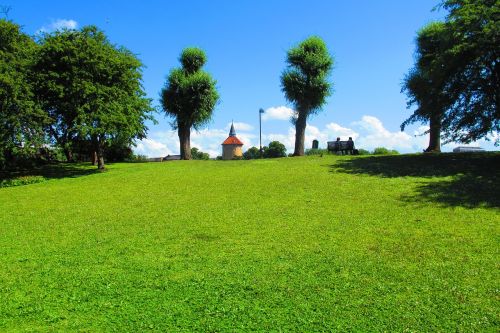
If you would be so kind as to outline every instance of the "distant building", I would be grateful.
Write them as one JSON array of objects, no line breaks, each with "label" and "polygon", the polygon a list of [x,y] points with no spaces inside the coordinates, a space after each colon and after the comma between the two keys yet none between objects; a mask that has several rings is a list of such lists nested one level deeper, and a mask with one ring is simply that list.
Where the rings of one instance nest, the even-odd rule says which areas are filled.
[{"label": "distant building", "polygon": [[456,153],[474,152],[484,152],[485,150],[479,147],[478,147],[460,146],[455,148],[454,147],[453,152]]},{"label": "distant building", "polygon": [[243,143],[236,137],[236,133],[234,127],[232,123],[228,138],[222,143],[222,159],[225,160],[230,160],[235,158],[236,157],[242,157],[243,155],[242,149]]},{"label": "distant building", "polygon": [[165,157],[163,157],[162,161],[168,161],[179,160],[181,159],[181,155],[168,155]]}]

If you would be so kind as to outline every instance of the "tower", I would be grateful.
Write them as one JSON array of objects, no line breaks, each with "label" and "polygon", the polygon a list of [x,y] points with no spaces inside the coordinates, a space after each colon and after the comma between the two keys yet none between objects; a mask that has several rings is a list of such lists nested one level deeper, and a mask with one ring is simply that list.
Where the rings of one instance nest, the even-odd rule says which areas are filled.
[{"label": "tower", "polygon": [[236,133],[234,128],[234,124],[232,122],[228,138],[222,143],[222,148],[223,152],[222,156],[223,160],[229,160],[243,156],[242,149],[243,143],[236,137]]}]

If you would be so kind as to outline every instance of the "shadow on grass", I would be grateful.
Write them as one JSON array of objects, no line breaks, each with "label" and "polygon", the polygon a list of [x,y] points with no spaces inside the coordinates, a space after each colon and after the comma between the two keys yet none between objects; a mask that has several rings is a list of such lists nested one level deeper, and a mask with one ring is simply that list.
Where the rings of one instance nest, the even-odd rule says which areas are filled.
[{"label": "shadow on grass", "polygon": [[16,170],[12,171],[0,172],[0,179],[12,179],[25,176],[41,176],[48,179],[74,178],[92,174],[99,173],[96,167],[88,164],[55,163],[57,164],[50,164],[39,166],[33,168]]},{"label": "shadow on grass", "polygon": [[340,161],[330,166],[333,172],[340,172],[352,174],[365,174],[382,177],[420,177],[429,178],[429,181],[425,181],[418,185],[415,194],[402,197],[402,200],[409,202],[422,202],[435,203],[447,206],[460,206],[470,208],[481,207],[500,208],[500,197],[498,189],[500,188],[500,153],[456,154],[444,153],[442,154],[430,154],[408,155],[378,156],[355,158]]}]

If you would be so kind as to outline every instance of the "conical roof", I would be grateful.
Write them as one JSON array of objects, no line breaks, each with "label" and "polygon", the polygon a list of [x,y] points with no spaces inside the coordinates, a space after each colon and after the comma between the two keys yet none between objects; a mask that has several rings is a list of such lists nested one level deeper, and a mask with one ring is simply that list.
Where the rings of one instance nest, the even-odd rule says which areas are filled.
[{"label": "conical roof", "polygon": [[232,122],[229,134],[229,137],[235,137],[236,135],[235,128],[234,130],[234,125]]},{"label": "conical roof", "polygon": [[229,134],[229,137],[221,144],[224,145],[243,145],[243,141],[242,143],[236,136],[236,133],[234,128],[234,124],[232,122]]}]

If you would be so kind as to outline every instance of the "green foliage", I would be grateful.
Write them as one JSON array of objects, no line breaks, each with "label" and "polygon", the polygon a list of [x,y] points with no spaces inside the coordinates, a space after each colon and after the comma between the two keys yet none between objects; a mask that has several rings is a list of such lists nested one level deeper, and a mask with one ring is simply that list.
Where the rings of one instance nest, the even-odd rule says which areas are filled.
[{"label": "green foliage", "polygon": [[309,156],[320,155],[324,155],[329,154],[329,153],[328,149],[307,149],[305,153],[305,155]]},{"label": "green foliage", "polygon": [[134,154],[125,162],[134,162],[141,163],[148,162],[148,157],[146,155],[136,154],[138,155]]},{"label": "green foliage", "polygon": [[43,127],[47,119],[36,100],[33,90],[33,75],[31,68],[37,47],[36,43],[29,36],[22,32],[19,26],[4,19],[0,19],[0,170],[15,165],[19,159],[33,159],[37,154],[39,149],[45,142]]},{"label": "green foliage", "polygon": [[243,154],[243,158],[247,160],[253,159],[257,159],[261,157],[259,148],[255,147],[251,147]]},{"label": "green foliage", "polygon": [[401,126],[418,121],[433,120],[431,116],[436,117],[435,122],[439,122],[440,129],[448,141],[471,142],[500,131],[500,115],[498,111],[499,63],[500,27],[498,23],[499,12],[498,1],[494,0],[471,1],[465,0],[446,0],[440,5],[449,11],[445,21],[431,24],[420,31],[417,40],[417,57],[415,66],[406,77],[403,87],[409,98],[409,106],[418,105],[417,111]]},{"label": "green foliage", "polygon": [[365,149],[358,149],[358,155],[369,155],[371,154],[370,151],[369,151]]},{"label": "green foliage", "polygon": [[[447,52],[457,62],[457,69],[455,74],[450,80],[450,90],[454,95],[454,102],[449,109],[443,121],[443,126],[450,141],[471,142],[500,131],[499,90],[500,27],[499,22],[500,13],[498,0],[482,0],[478,1],[458,0],[443,1],[443,7],[449,10],[446,22],[449,30],[459,39]],[[496,144],[500,143],[497,135]]]},{"label": "green foliage", "polygon": [[182,69],[173,69],[170,74],[166,86],[162,91],[162,97],[161,101],[165,112],[170,116],[176,118],[176,129],[181,125],[185,125],[197,129],[206,124],[211,120],[213,110],[219,98],[218,94],[215,87],[216,83],[207,72],[201,71],[190,73]]},{"label": "green foliage", "polygon": [[19,186],[33,184],[43,182],[47,180],[42,176],[20,176],[20,177],[9,179],[0,180],[0,188],[7,187]]},{"label": "green foliage", "polygon": [[147,130],[145,120],[153,120],[150,114],[153,110],[141,84],[142,76],[142,63],[127,49],[111,44],[103,32],[92,26],[86,26],[79,31],[71,30],[57,31],[50,34],[45,34],[40,41],[41,45],[35,66],[37,77],[37,93],[51,119],[49,133],[58,144],[67,151],[72,151],[74,142],[89,142],[97,153],[100,160],[100,168],[104,167],[103,163],[104,151],[114,139],[120,136],[120,141],[126,140],[130,145],[134,139],[144,138]]},{"label": "green foliage", "polygon": [[263,147],[263,154],[264,158],[273,158],[286,157],[286,146],[278,141],[271,141],[268,146]]},{"label": "green foliage", "polygon": [[287,100],[294,105],[296,113],[293,119],[296,129],[296,139],[294,155],[304,155],[304,136],[307,118],[311,115],[319,111],[326,102],[326,98],[331,95],[332,85],[328,80],[333,64],[333,59],[328,52],[326,45],[321,38],[315,36],[307,39],[302,42],[297,46],[289,50],[287,54],[287,67],[281,75],[281,86]]},{"label": "green foliage", "polygon": [[191,155],[193,160],[209,160],[210,158],[209,154],[198,150],[198,148],[194,147],[192,148],[191,149]]},{"label": "green foliage", "polygon": [[374,155],[396,155],[400,153],[396,150],[391,150],[384,147],[378,147],[374,149],[372,153]]},{"label": "green foliage", "polygon": [[447,72],[453,70],[449,68],[445,71],[437,68],[443,68],[450,63],[443,63],[440,58],[445,49],[450,47],[448,32],[444,23],[438,22],[434,22],[421,29],[418,33],[417,40],[416,61],[415,65],[406,76],[403,85],[402,91],[407,93],[408,99],[408,108],[415,106],[417,107],[412,116],[401,125],[402,131],[409,124],[416,122],[428,122],[433,113],[443,114],[450,103],[446,98],[444,91],[447,78]]},{"label": "green foliage", "polygon": [[180,61],[182,65],[183,70],[190,74],[200,71],[202,67],[203,67],[207,60],[206,55],[204,51],[198,48],[185,48],[181,54]]},{"label": "green foliage", "polygon": [[492,172],[499,165],[498,154],[444,154],[440,155],[409,155],[364,157],[326,155],[322,158],[237,161],[181,161],[174,163],[119,163],[108,166],[108,172],[63,178],[59,175],[42,184],[0,189],[0,300],[0,331],[12,331],[159,332],[240,331],[347,332],[426,331],[495,332],[498,326],[498,276],[499,184],[498,173]]}]

